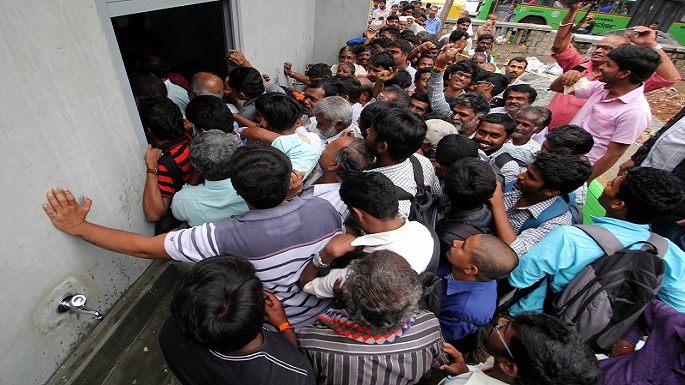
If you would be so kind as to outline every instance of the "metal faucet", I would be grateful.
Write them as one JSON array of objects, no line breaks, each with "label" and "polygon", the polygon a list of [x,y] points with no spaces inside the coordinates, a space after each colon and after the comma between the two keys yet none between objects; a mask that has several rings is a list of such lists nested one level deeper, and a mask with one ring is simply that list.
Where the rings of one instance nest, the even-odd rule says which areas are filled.
[{"label": "metal faucet", "polygon": [[59,304],[57,309],[59,313],[64,313],[70,311],[90,315],[92,315],[95,319],[99,320],[103,319],[104,315],[96,310],[85,307],[86,299],[85,295],[78,294],[68,296],[62,299]]}]

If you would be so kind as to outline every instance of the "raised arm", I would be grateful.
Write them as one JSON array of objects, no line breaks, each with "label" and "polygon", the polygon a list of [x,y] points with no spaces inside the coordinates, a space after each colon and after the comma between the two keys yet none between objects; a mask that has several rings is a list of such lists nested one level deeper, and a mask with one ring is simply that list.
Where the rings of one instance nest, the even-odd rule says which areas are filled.
[{"label": "raised arm", "polygon": [[[148,221],[155,222],[161,219],[168,210],[171,203],[171,199],[163,197],[159,187],[157,171],[147,173],[143,194],[143,207]],[[162,155],[162,151],[157,148],[153,148],[152,145],[148,145],[145,155],[145,162],[148,170],[158,170],[158,160]]]},{"label": "raised arm", "polygon": [[[633,28],[633,31],[638,35],[628,32],[627,36],[633,44],[643,46],[654,49],[659,45],[656,41],[657,33],[656,31],[644,26],[638,26]],[[655,51],[659,54],[662,60],[662,64],[657,68],[656,73],[668,81],[675,82],[679,81],[681,78],[678,70],[673,63],[670,58],[665,52],[662,47]]]},{"label": "raised arm", "polygon": [[62,190],[54,186],[50,192],[46,193],[49,204],[42,204],[43,208],[56,228],[69,234],[78,236],[86,241],[104,249],[141,258],[156,259],[171,259],[164,248],[165,233],[152,238],[133,233],[112,229],[87,222],[86,217],[93,202],[87,196],[83,195],[83,205],[78,204],[72,193],[66,188]]},{"label": "raised arm", "polygon": [[570,43],[574,31],[574,22],[581,4],[579,3],[574,3],[569,6],[569,11],[560,23],[552,47],[552,53],[558,54],[567,49]]}]

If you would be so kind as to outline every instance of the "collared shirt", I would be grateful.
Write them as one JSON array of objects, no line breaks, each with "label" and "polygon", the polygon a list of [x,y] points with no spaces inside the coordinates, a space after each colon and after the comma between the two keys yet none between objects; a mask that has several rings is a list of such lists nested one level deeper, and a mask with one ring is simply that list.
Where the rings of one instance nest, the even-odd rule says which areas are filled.
[{"label": "collared shirt", "polygon": [[303,199],[309,199],[313,197],[318,197],[331,203],[340,214],[343,219],[347,218],[348,213],[348,209],[344,202],[340,199],[339,191],[341,183],[337,182],[333,183],[329,183],[315,184],[315,182],[323,176],[323,173],[319,167],[316,167],[312,174],[311,178],[310,178],[304,182],[303,189],[300,197]]},{"label": "collared shirt", "polygon": [[532,163],[540,152],[541,150],[541,145],[537,142],[531,138],[528,142],[522,145],[518,146],[514,145],[511,141],[504,143],[503,147],[505,151],[511,155],[516,159],[528,164]]},{"label": "collared shirt", "polygon": [[[583,99],[580,99],[572,94],[556,93],[547,107],[552,113],[552,120],[549,126],[550,130],[561,125],[569,124],[580,109],[587,101]],[[585,77],[590,81],[598,80],[599,74],[593,76],[593,65],[591,61],[578,53],[574,46],[569,44],[568,48],[562,52],[551,55],[562,68],[564,73],[578,66],[582,66],[586,69],[581,72],[581,76]],[[644,92],[648,92],[665,87],[669,87],[680,81],[680,75],[676,81],[668,81],[655,72],[644,84]]]},{"label": "collared shirt", "polygon": [[440,18],[436,16],[431,21],[430,17],[427,18],[425,24],[425,30],[430,33],[435,34],[439,34],[441,30],[441,23]]},{"label": "collared shirt", "polygon": [[647,155],[640,165],[646,167],[653,167],[667,171],[672,172],[675,167],[682,162],[685,155],[685,117],[674,124],[663,134],[655,141]]},{"label": "collared shirt", "polygon": [[[364,251],[369,253],[379,250],[389,250],[397,253],[406,259],[414,270],[420,274],[427,268],[433,254],[434,242],[429,230],[425,226],[418,222],[405,220],[403,225],[395,230],[361,236],[354,240],[351,245],[357,247],[362,247]],[[346,267],[342,269],[331,269],[328,275],[314,279],[305,285],[304,291],[322,298],[332,298],[335,281],[339,278],[345,279],[349,271]]]},{"label": "collared shirt", "polygon": [[173,83],[169,79],[163,80],[167,90],[167,97],[175,103],[181,110],[183,114],[185,114],[185,110],[189,102],[187,91],[181,87]]},{"label": "collared shirt", "polygon": [[519,190],[515,188],[512,190],[504,193],[504,203],[508,218],[517,237],[510,245],[515,252],[520,257],[535,246],[539,242],[553,229],[559,226],[572,224],[572,215],[570,211],[566,211],[562,214],[545,221],[537,227],[525,229],[524,231],[520,231],[523,224],[530,218],[537,218],[558,199],[557,197],[551,198],[527,207],[514,207],[524,194]]},{"label": "collared shirt", "polygon": [[291,161],[293,169],[301,172],[305,172],[305,178],[309,175],[316,165],[317,165],[320,153],[318,148],[311,144],[303,141],[298,134],[295,133],[290,135],[281,135],[272,142],[272,146],[280,150],[287,155]]},{"label": "collared shirt", "polygon": [[489,371],[495,366],[494,357],[490,356],[485,362],[477,365],[467,365],[468,372],[454,376],[447,377],[441,381],[440,381],[438,385],[506,385],[507,383],[501,381],[484,373],[484,371]]},{"label": "collared shirt", "polygon": [[[547,275],[554,276],[550,288],[555,292],[561,292],[581,270],[605,254],[600,246],[587,234],[574,226],[559,226],[553,230],[532,249],[520,258],[518,265],[509,276],[510,285],[519,288],[528,287]],[[681,312],[685,312],[685,252],[667,239],[669,247],[664,257],[665,269],[664,282],[656,297]],[[593,222],[611,231],[624,246],[640,241],[646,241],[650,236],[649,225],[636,224],[615,218],[593,218]],[[510,309],[511,315],[516,315],[523,311],[534,311],[541,312],[546,294],[546,285],[544,284]]]},{"label": "collared shirt", "polygon": [[441,308],[439,317],[443,338],[448,342],[459,340],[477,331],[477,325],[487,324],[491,319],[496,309],[497,293],[497,281],[477,282],[456,280],[451,277],[452,266],[448,263],[443,263],[438,268],[437,275],[441,277],[442,297]]},{"label": "collared shirt", "polygon": [[214,181],[206,180],[204,184],[196,186],[185,185],[174,197],[171,203],[171,207],[174,217],[183,221],[187,221],[190,226],[195,226],[211,222],[216,222],[228,219],[234,216],[241,215],[248,211],[247,203],[238,195],[229,178],[224,180]]},{"label": "collared shirt", "polygon": [[644,95],[644,89],[643,85],[617,98],[605,100],[610,91],[603,82],[592,82],[585,88],[574,91],[576,97],[588,100],[578,112],[571,122],[582,127],[592,135],[594,140],[594,145],[587,155],[588,159],[593,165],[606,154],[610,142],[625,144],[632,144],[642,133],[649,126],[652,116],[649,104]]},{"label": "collared shirt", "polygon": [[[511,160],[499,168],[499,174],[503,177],[505,181],[505,185],[514,180],[520,172],[520,167],[515,160]],[[504,145],[503,147],[494,152],[490,155],[486,155],[483,151],[479,149],[478,151],[480,159],[492,166],[495,172],[497,172],[495,162],[498,156],[506,152]]]}]

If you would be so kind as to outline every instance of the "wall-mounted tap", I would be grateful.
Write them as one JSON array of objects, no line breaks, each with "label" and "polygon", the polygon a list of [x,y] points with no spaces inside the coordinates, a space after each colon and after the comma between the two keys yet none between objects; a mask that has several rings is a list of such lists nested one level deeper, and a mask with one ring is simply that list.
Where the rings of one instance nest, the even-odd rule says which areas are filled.
[{"label": "wall-mounted tap", "polygon": [[104,315],[98,311],[85,307],[86,299],[85,295],[78,294],[68,296],[62,299],[59,304],[57,309],[59,313],[63,313],[71,311],[74,312],[91,315],[96,319],[100,320],[103,319]]}]

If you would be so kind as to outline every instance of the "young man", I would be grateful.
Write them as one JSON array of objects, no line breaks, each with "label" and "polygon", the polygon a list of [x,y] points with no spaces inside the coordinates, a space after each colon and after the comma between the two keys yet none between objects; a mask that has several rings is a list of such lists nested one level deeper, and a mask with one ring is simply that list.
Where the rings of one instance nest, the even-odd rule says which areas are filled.
[{"label": "young man", "polygon": [[497,73],[483,72],[482,75],[477,78],[476,82],[475,91],[485,96],[492,106],[493,97],[503,92],[507,88],[508,82],[507,78],[503,75]]},{"label": "young man", "polygon": [[497,174],[502,175],[505,185],[514,180],[519,173],[519,166],[515,159],[508,154],[503,147],[504,143],[510,139],[515,129],[515,122],[512,118],[505,114],[492,113],[481,118],[473,139],[479,147],[479,154],[481,159],[489,164]]},{"label": "young man", "polygon": [[497,236],[512,247],[519,258],[532,248],[554,228],[558,226],[573,224],[573,215],[570,208],[574,203],[567,195],[583,184],[592,170],[587,160],[572,156],[550,153],[539,155],[533,163],[529,164],[526,171],[518,175],[515,183],[506,187],[504,195],[499,188],[490,201]]},{"label": "young man", "polygon": [[440,114],[446,117],[450,117],[452,113],[449,105],[445,99],[445,96],[457,97],[464,93],[466,88],[470,85],[471,81],[476,75],[478,71],[478,67],[472,62],[468,60],[461,61],[449,67],[447,71],[448,81],[446,89],[445,87],[444,74],[447,64],[458,55],[460,48],[448,45],[438,55],[427,83],[427,89],[432,110],[436,113]]},{"label": "young man", "polygon": [[496,31],[495,25],[498,19],[497,15],[493,13],[487,15],[486,22],[482,25],[477,28],[475,35],[476,39],[480,42],[480,37],[487,34],[487,35],[494,36]]},{"label": "young man", "polygon": [[[405,40],[399,39],[401,40],[396,40],[389,44],[389,45],[385,51],[389,53],[393,56],[395,63],[394,68],[400,68],[406,70],[413,80],[416,70],[410,64],[408,60],[409,53],[412,51],[412,47],[410,43]],[[413,90],[413,85],[412,85],[406,89],[409,90]]]},{"label": "young man", "polygon": [[[520,78],[524,74],[527,67],[527,60],[523,57],[516,57],[511,59],[505,68],[504,73],[508,80],[508,87],[521,84],[528,84]],[[500,93],[495,96],[493,101],[493,105],[497,107],[504,105],[504,94]]]},{"label": "young man", "polygon": [[422,117],[431,112],[428,96],[425,92],[414,92],[411,96],[411,102],[412,104],[411,111],[417,114]]},{"label": "young man", "polygon": [[[624,246],[640,241],[645,241],[650,237],[649,224],[666,216],[685,202],[685,186],[676,176],[665,171],[647,167],[640,167],[629,170],[627,174],[608,182],[598,201],[606,211],[606,218],[592,218],[594,223],[612,232]],[[549,288],[556,293],[561,292],[582,269],[605,254],[601,247],[583,231],[573,226],[560,226],[553,230],[540,242],[520,259],[519,266],[509,275],[509,281],[512,286],[519,288],[528,287],[547,275],[553,276]],[[667,273],[656,298],[670,305],[680,312],[685,312],[685,252],[668,240],[668,249],[663,259]],[[510,314],[517,314],[522,311],[541,311],[546,294],[546,285],[542,286],[510,308]],[[550,254],[556,257],[550,259]]]},{"label": "young man", "polygon": [[491,113],[505,113],[514,118],[519,109],[532,104],[537,99],[537,92],[534,88],[527,84],[520,84],[516,85],[510,86],[503,92],[503,106],[491,109]]},{"label": "young man", "polygon": [[494,59],[491,55],[492,45],[493,47],[494,38],[492,34],[486,34],[481,35],[477,38],[476,47],[469,51],[469,55],[473,55],[477,52],[481,52],[487,55],[487,62],[494,64]]},{"label": "young man", "polygon": [[[680,80],[680,74],[666,53],[656,41],[656,32],[646,27],[633,27],[633,33],[628,33],[627,37],[619,35],[610,35],[602,38],[597,44],[589,60],[579,53],[570,43],[573,35],[573,25],[576,19],[581,3],[574,3],[569,6],[569,11],[561,22],[552,47],[552,56],[562,68],[566,77],[570,78],[569,83],[573,84],[583,77],[590,81],[597,80],[600,74],[600,66],[606,62],[608,52],[620,46],[632,43],[653,49],[658,53],[662,60],[662,64],[657,68],[656,73],[646,80],[644,85],[645,93],[664,87],[670,87]],[[552,122],[549,127],[552,131],[556,126],[569,124],[585,101],[568,94],[559,93],[554,96],[548,107],[552,112]]]},{"label": "young man", "polygon": [[430,77],[431,71],[431,66],[426,66],[428,67],[418,68],[414,76],[414,82],[415,92],[421,92],[427,94],[427,82]]},{"label": "young man", "polygon": [[[141,258],[158,259],[174,259],[179,261],[193,263],[227,252],[248,256],[258,271],[257,275],[265,284],[265,289],[280,299],[291,324],[296,328],[311,324],[321,312],[328,308],[330,301],[322,300],[301,291],[297,285],[297,274],[315,253],[321,250],[332,237],[342,232],[342,221],[338,212],[327,202],[321,199],[302,200],[298,198],[287,200],[291,183],[295,178],[289,159],[279,150],[263,144],[238,147],[232,160],[229,175],[237,192],[247,203],[250,210],[243,215],[224,221],[172,232],[149,238],[138,234],[112,229],[87,222],[86,217],[93,202],[84,196],[83,205],[79,204],[69,190],[55,187],[47,194],[49,204],[44,204],[43,208],[58,229],[108,250]],[[269,239],[262,237],[265,228],[269,229]],[[292,230],[295,223],[297,231]]]},{"label": "young man", "polygon": [[[588,100],[571,122],[582,127],[592,134],[596,144],[587,156],[593,166],[593,172],[589,180],[593,180],[608,170],[649,125],[652,116],[649,104],[644,95],[644,81],[650,77],[661,63],[661,58],[657,52],[648,48],[634,45],[625,45],[607,52],[607,61],[601,66],[599,81],[593,81],[587,87],[573,91],[574,96]],[[572,86],[562,75],[549,86],[552,91],[562,92],[565,86]]]}]

